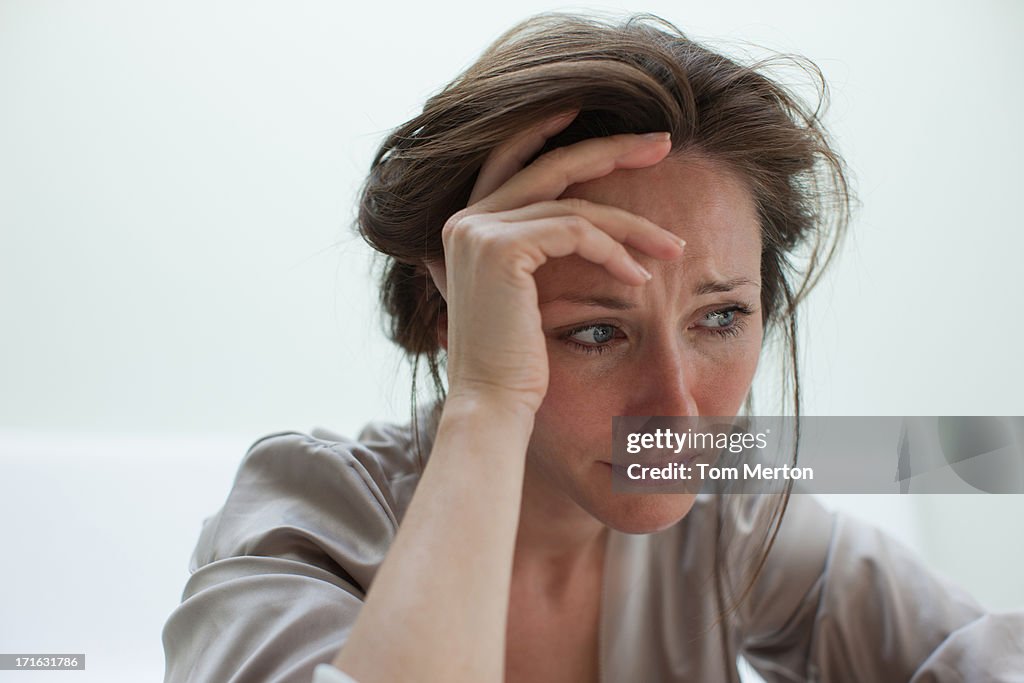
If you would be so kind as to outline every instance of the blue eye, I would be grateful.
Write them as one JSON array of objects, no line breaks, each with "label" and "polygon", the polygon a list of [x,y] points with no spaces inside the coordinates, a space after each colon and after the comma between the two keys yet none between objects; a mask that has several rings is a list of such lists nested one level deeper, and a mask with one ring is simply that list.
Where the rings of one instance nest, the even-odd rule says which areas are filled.
[{"label": "blue eye", "polygon": [[592,325],[575,331],[569,336],[575,336],[581,333],[585,333],[585,337],[590,337],[580,340],[595,344],[599,344],[607,342],[613,338],[615,328],[610,325],[601,324],[599,325]]},{"label": "blue eye", "polygon": [[736,309],[724,309],[726,310],[716,311],[708,315],[705,319],[714,319],[716,322],[715,327],[730,327],[735,318]]},{"label": "blue eye", "polygon": [[[734,305],[727,308],[718,310],[711,312],[705,316],[704,320],[712,322],[712,325],[699,325],[706,328],[712,333],[723,337],[729,337],[739,335],[745,325],[744,318],[752,313],[751,309],[742,305]],[[738,319],[735,313],[738,313],[743,317]]]},{"label": "blue eye", "polygon": [[586,353],[602,353],[609,348],[608,343],[613,339],[618,328],[608,324],[592,324],[573,329],[562,337],[572,346]]}]

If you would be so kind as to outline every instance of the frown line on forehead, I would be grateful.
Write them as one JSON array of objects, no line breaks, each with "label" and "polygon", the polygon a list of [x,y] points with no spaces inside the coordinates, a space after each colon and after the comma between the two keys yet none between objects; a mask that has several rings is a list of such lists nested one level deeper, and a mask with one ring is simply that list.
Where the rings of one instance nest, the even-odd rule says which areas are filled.
[{"label": "frown line on forehead", "polygon": [[[605,308],[613,310],[629,310],[636,307],[635,302],[623,298],[612,296],[603,296],[573,291],[568,291],[540,302],[540,306],[557,301]],[[760,289],[761,283],[745,277],[736,277],[724,280],[703,280],[697,283],[693,290],[694,296],[701,296],[716,293],[728,292],[743,286],[750,286]]]}]

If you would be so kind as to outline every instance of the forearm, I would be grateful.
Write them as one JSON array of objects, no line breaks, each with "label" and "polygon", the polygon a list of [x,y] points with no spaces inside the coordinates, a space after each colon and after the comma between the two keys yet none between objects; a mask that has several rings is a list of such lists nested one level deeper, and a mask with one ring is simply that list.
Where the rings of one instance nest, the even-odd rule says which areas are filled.
[{"label": "forearm", "polygon": [[506,624],[514,547],[519,515],[526,447],[533,427],[533,414],[497,403],[478,399],[449,398],[442,414],[430,459],[386,558],[379,569],[352,633],[333,664],[363,683],[400,680],[499,681],[503,675]]}]

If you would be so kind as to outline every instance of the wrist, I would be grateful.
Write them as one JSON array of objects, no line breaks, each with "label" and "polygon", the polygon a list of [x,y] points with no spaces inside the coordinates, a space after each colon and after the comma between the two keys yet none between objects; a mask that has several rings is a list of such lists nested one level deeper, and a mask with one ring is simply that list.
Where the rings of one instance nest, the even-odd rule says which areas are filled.
[{"label": "wrist", "polygon": [[447,418],[510,422],[527,427],[531,433],[537,408],[529,400],[500,389],[460,387],[448,393],[444,403],[442,419]]},{"label": "wrist", "polygon": [[460,393],[447,396],[438,427],[436,443],[447,443],[456,447],[449,449],[459,459],[466,453],[478,454],[489,453],[496,458],[485,458],[481,461],[513,463],[525,463],[524,457],[534,428],[534,411],[519,402],[488,394]]}]

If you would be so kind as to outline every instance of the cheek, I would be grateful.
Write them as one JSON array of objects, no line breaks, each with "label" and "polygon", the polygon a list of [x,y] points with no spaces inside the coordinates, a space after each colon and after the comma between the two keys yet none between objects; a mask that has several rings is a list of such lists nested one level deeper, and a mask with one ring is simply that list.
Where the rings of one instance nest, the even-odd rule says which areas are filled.
[{"label": "cheek", "polygon": [[617,381],[598,371],[596,364],[587,367],[586,363],[568,362],[556,353],[549,355],[549,379],[548,390],[535,418],[533,445],[559,459],[566,460],[574,459],[573,453],[582,453],[585,460],[610,458],[611,453],[611,416],[624,414],[626,398],[624,392],[616,391]]},{"label": "cheek", "polygon": [[760,344],[737,352],[725,360],[706,364],[698,369],[692,388],[694,399],[701,415],[735,416],[742,407],[751,386],[758,365],[760,354]]},{"label": "cheek", "polygon": [[[611,414],[620,399],[615,392],[609,390],[607,379],[595,373],[583,371],[579,364],[561,363],[557,360],[549,357],[549,384],[545,399],[537,414],[539,418],[566,426],[573,426],[578,434],[581,428],[608,421],[605,417]],[[610,433],[610,423],[607,428]]]}]

